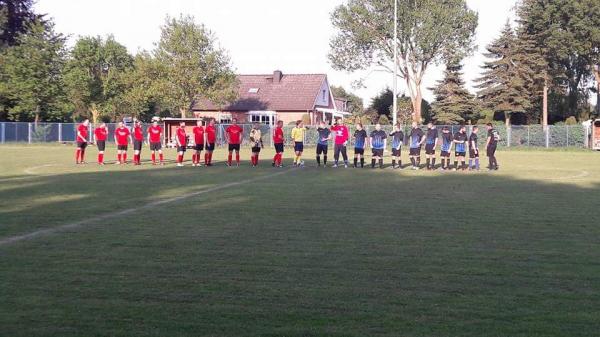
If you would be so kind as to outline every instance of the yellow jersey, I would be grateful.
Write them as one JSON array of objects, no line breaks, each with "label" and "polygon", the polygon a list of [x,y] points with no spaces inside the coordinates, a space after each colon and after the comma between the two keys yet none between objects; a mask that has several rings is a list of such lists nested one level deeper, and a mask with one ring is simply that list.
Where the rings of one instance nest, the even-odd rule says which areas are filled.
[{"label": "yellow jersey", "polygon": [[301,128],[297,127],[292,128],[291,137],[294,141],[295,142],[303,142],[305,138],[305,134],[306,130],[304,127]]}]

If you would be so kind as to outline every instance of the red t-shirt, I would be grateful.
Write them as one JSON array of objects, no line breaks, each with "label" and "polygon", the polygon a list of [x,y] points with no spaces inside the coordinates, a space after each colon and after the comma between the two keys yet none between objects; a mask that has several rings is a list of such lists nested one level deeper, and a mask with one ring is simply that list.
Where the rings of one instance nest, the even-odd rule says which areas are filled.
[{"label": "red t-shirt", "polygon": [[240,144],[243,130],[239,125],[230,125],[226,130],[229,140],[229,144]]},{"label": "red t-shirt", "polygon": [[85,142],[87,141],[88,133],[88,127],[83,124],[80,124],[77,129],[80,135],[78,135],[77,140],[79,142]]},{"label": "red t-shirt", "polygon": [[204,144],[204,128],[201,126],[197,126],[193,128],[193,132],[194,136],[195,144]]},{"label": "red t-shirt", "polygon": [[284,143],[284,133],[282,128],[278,127],[277,127],[274,132],[273,139],[274,143],[277,144]]},{"label": "red t-shirt", "polygon": [[143,131],[142,127],[138,126],[137,125],[134,129],[134,136],[135,140],[139,141],[143,141]]},{"label": "red t-shirt", "polygon": [[332,133],[333,131],[335,135],[335,144],[336,144],[340,145],[345,143],[349,138],[349,133],[348,128],[344,125],[336,125],[331,128]]},{"label": "red t-shirt", "polygon": [[127,145],[130,133],[129,129],[125,127],[120,127],[122,128],[118,128],[115,130],[115,134],[117,145]]},{"label": "red t-shirt", "polygon": [[148,130],[148,132],[151,144],[152,143],[160,143],[161,141],[162,128],[161,127],[157,125],[157,126],[152,125]]},{"label": "red t-shirt", "polygon": [[186,142],[186,133],[185,128],[179,127],[177,130],[176,134],[178,141],[181,146],[183,146],[187,145]]},{"label": "red t-shirt", "polygon": [[215,125],[208,125],[207,127],[206,125],[205,131],[207,135],[207,139],[208,143],[212,143],[211,144],[216,142],[216,130],[214,126]]},{"label": "red t-shirt", "polygon": [[96,141],[106,141],[108,134],[108,130],[105,128],[96,128],[94,131],[94,133]]}]

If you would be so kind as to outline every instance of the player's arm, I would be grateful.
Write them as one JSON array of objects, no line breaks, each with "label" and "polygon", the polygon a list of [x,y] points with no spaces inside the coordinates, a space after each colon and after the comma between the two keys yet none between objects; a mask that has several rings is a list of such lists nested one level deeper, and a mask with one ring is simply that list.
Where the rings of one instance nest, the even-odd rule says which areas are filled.
[{"label": "player's arm", "polygon": [[423,135],[421,138],[421,140],[419,144],[419,146],[423,145],[426,141],[426,135]]},{"label": "player's arm", "polygon": [[387,152],[387,138],[385,138],[383,139],[384,145],[384,151]]},{"label": "player's arm", "polygon": [[488,136],[487,138],[486,145],[486,149],[488,147],[491,141],[491,136]]}]

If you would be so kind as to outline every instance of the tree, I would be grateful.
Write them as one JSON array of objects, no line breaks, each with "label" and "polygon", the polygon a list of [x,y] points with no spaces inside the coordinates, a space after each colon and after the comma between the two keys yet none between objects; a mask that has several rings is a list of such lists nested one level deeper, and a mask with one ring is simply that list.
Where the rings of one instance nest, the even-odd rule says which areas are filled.
[{"label": "tree", "polygon": [[346,4],[338,6],[331,15],[333,25],[338,29],[338,33],[330,41],[329,59],[335,69],[340,70],[353,71],[378,66],[392,73],[397,66],[400,76],[406,83],[415,113],[415,120],[420,121],[422,117],[421,105],[422,101],[422,80],[429,66],[444,61],[448,55],[467,55],[473,51],[473,43],[479,15],[467,7],[465,0],[443,0],[398,1],[398,40],[396,45],[398,50],[398,63],[393,65],[394,45],[393,35],[394,19],[394,1],[386,0],[351,0]]},{"label": "tree", "polygon": [[[375,120],[384,115],[389,119],[393,108],[393,91],[388,88],[386,88],[373,98],[369,107],[368,110],[376,112],[377,116]],[[404,95],[404,94],[398,97],[398,121],[401,123],[406,123],[410,120],[414,120],[414,107],[411,98]],[[425,121],[429,121],[429,115],[430,105],[426,100],[422,100],[421,104],[424,117],[425,117]]]},{"label": "tree", "polygon": [[114,119],[117,110],[122,104],[122,95],[125,90],[125,86],[123,82],[123,73],[133,68],[133,59],[124,46],[115,41],[111,35],[104,40],[100,37],[82,37],[75,44],[71,52],[71,57],[66,66],[65,79],[69,98],[75,106],[76,114],[83,115],[91,113],[93,122],[97,123],[103,115]]},{"label": "tree", "polygon": [[237,93],[235,89],[236,83],[236,76],[231,69],[229,55],[222,49],[217,47],[214,34],[203,26],[196,24],[192,16],[181,16],[177,18],[167,18],[161,29],[161,38],[154,53],[162,75],[159,80],[162,103],[172,108],[179,110],[182,117],[189,111],[195,99],[201,96],[217,104],[224,104],[235,99]]},{"label": "tree", "polygon": [[479,83],[476,87],[479,89],[478,96],[483,102],[485,106],[491,109],[496,113],[500,113],[504,114],[506,124],[510,126],[510,121],[512,113],[525,113],[531,106],[530,97],[524,80],[525,76],[521,74],[523,70],[516,61],[515,54],[516,39],[513,31],[508,21],[499,38],[491,42],[487,47],[487,51],[484,55],[492,60],[485,62],[483,75],[475,81]]},{"label": "tree", "polygon": [[160,104],[160,87],[157,83],[157,79],[162,75],[157,61],[148,52],[140,52],[134,59],[134,66],[123,73],[122,80],[125,90],[122,96],[122,111],[139,119],[149,121],[158,111]]},{"label": "tree", "polygon": [[359,116],[364,114],[364,108],[362,99],[360,97],[353,93],[345,90],[343,87],[331,86],[332,93],[335,98],[343,99],[347,101],[347,107],[349,112],[354,116]]},{"label": "tree", "polygon": [[19,41],[19,35],[27,32],[32,25],[39,23],[44,23],[43,19],[43,15],[38,15],[33,12],[33,0],[0,0],[0,50],[10,46],[16,45]]},{"label": "tree", "polygon": [[63,120],[60,114],[56,115],[57,107],[64,103],[62,73],[66,57],[65,42],[65,37],[60,34],[55,33],[51,22],[42,23],[38,21],[31,24],[27,27],[28,33],[19,35],[15,46],[7,48],[0,55],[0,96],[7,98],[12,102],[8,110],[9,117],[15,121],[30,120],[37,122],[43,119]]},{"label": "tree", "polygon": [[433,92],[436,98],[432,105],[432,118],[436,123],[443,124],[460,124],[468,120],[473,120],[477,118],[477,106],[474,100],[474,96],[466,89],[464,80],[462,78],[462,66],[459,60],[449,60],[447,64],[443,79],[433,88]]}]

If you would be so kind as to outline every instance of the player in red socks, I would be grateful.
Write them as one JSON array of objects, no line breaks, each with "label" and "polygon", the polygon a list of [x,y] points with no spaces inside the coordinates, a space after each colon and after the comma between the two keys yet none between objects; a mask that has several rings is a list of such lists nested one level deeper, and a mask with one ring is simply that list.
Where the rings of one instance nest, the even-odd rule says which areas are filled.
[{"label": "player in red socks", "polygon": [[148,129],[148,136],[147,138],[150,145],[152,163],[156,166],[156,153],[160,154],[159,155],[160,165],[164,165],[164,161],[162,149],[162,131],[163,133],[162,127],[158,125],[159,119],[158,117],[152,117],[152,125]]},{"label": "player in red socks", "polygon": [[251,131],[249,136],[252,149],[251,163],[253,167],[258,166],[259,159],[259,155],[262,148],[263,148],[262,133],[260,129],[260,125],[258,123],[254,123]]},{"label": "player in red socks", "polygon": [[237,123],[237,119],[233,117],[232,124],[226,130],[226,136],[229,146],[229,152],[228,157],[227,166],[232,166],[232,155],[234,150],[236,153],[236,163],[239,168],[240,162],[240,156],[239,152],[240,150],[240,146],[242,139],[243,130]]},{"label": "player in red socks", "polygon": [[192,131],[194,136],[194,152],[192,156],[192,160],[193,162],[192,166],[201,166],[200,162],[201,154],[204,149],[205,140],[206,136],[205,137],[205,132],[202,121],[197,121],[197,126],[194,127]]},{"label": "player in red socks", "polygon": [[128,144],[132,142],[131,134],[128,128],[124,126],[124,122],[119,122],[118,127],[115,131],[115,136],[114,134],[115,142],[117,145],[117,165],[122,164],[127,164],[127,156]]},{"label": "player in red socks", "polygon": [[207,126],[205,128],[205,136],[206,140],[205,165],[208,166],[212,166],[212,158],[213,152],[215,148],[216,138],[216,134],[215,121],[214,119],[210,119]]},{"label": "player in red socks", "polygon": [[104,165],[104,154],[106,142],[108,135],[108,129],[105,123],[101,123],[99,127],[94,130],[95,141],[99,152],[98,151],[98,156],[97,160],[99,165]]},{"label": "player in red socks", "polygon": [[186,126],[185,122],[181,122],[179,128],[177,128],[176,133],[176,138],[175,136],[177,148],[178,157],[177,155],[177,166],[180,167],[184,166],[183,162],[184,156],[187,146],[187,141]]},{"label": "player in red socks", "polygon": [[84,158],[85,154],[85,150],[88,144],[88,133],[89,119],[85,119],[77,128],[77,136],[76,143],[77,141],[76,160],[76,164],[85,164]]},{"label": "player in red socks", "polygon": [[275,148],[276,153],[273,159],[272,167],[282,167],[282,158],[284,150],[284,142],[283,121],[277,121],[277,125],[273,133],[273,141]]},{"label": "player in red socks", "polygon": [[141,165],[141,153],[143,142],[144,137],[143,136],[143,132],[142,125],[141,121],[137,120],[136,119],[133,134],[134,157],[133,161],[134,165]]}]

